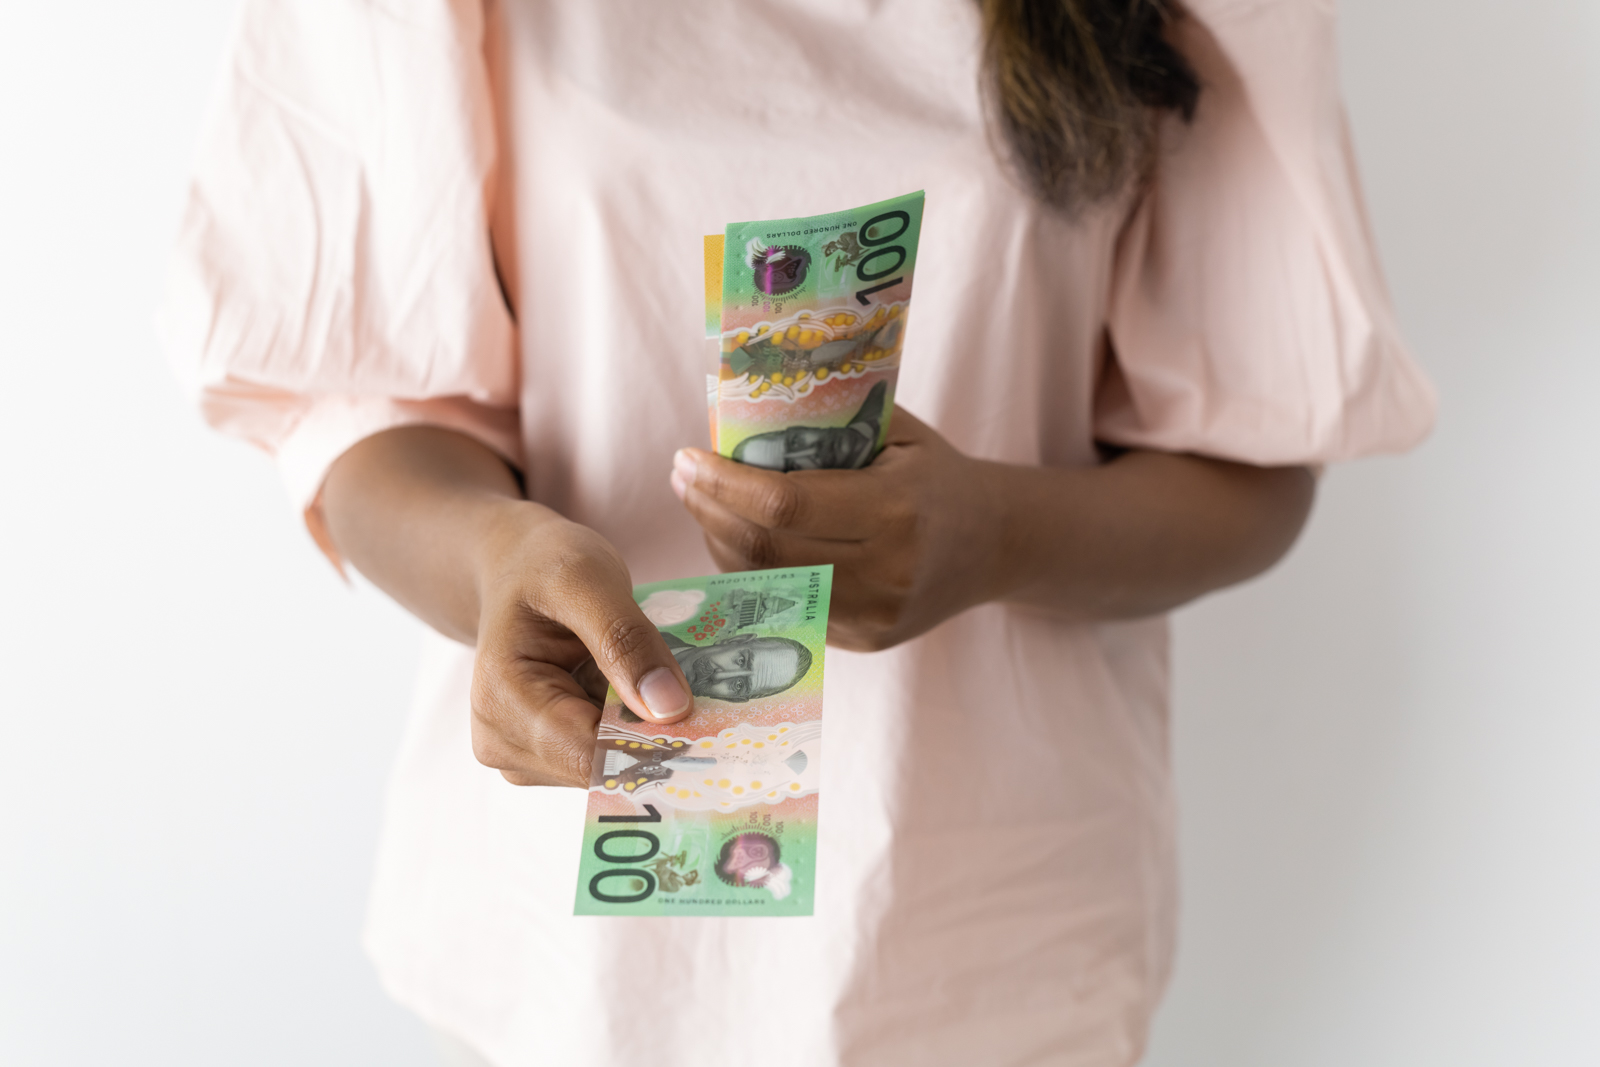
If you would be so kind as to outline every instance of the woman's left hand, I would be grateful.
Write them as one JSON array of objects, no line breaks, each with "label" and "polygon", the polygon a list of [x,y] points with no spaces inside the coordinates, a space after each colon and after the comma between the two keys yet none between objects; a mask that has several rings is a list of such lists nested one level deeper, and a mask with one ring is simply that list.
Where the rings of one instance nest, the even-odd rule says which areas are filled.
[{"label": "woman's left hand", "polygon": [[863,470],[824,470],[781,473],[744,465],[696,448],[677,452],[670,482],[703,530],[714,561],[726,571],[832,564],[835,568],[828,643],[851,650],[884,650],[919,634],[966,608],[997,597],[1004,530],[992,479],[985,480],[986,463],[964,456],[929,427],[903,409],[895,409],[886,448]]}]

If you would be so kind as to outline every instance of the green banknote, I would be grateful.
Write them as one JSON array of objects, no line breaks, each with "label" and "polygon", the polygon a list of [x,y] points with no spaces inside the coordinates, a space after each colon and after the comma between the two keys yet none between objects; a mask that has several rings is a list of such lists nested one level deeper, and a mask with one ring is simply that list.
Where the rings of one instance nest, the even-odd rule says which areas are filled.
[{"label": "green banknote", "polygon": [[824,647],[833,567],[821,566],[722,575],[641,585],[634,595],[647,617],[660,629],[691,683],[695,708],[687,719],[666,727],[639,718],[610,690],[600,722],[584,832],[575,915],[806,916],[813,913],[822,732]]},{"label": "green banknote", "polygon": [[916,264],[925,195],[920,191],[855,209],[816,216],[729,224],[724,234],[705,238],[707,338],[716,339],[720,362],[711,418],[714,450],[744,463],[776,470],[864,467],[886,443]]}]

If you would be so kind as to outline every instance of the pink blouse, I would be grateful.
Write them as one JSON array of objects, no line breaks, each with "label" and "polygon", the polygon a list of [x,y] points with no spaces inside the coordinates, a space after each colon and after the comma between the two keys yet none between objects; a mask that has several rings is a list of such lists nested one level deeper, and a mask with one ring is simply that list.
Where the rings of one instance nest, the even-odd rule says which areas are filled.
[{"label": "pink blouse", "polygon": [[[969,453],[1018,464],[1093,464],[1096,440],[1271,464],[1319,463],[1412,446],[1429,430],[1434,397],[1400,341],[1364,217],[1337,86],[1332,5],[1316,0],[1192,0],[1181,43],[1205,84],[1195,123],[1165,122],[1155,183],[1140,196],[1066,220],[1039,209],[994,161],[977,95],[979,29],[973,0],[248,0],[205,135],[161,322],[174,363],[212,425],[269,449],[325,551],[316,498],[328,465],[356,441],[388,427],[426,422],[471,434],[524,470],[530,496],[607,535],[642,582],[715,570],[666,481],[673,449],[705,441],[699,238],[736,219],[806,215],[926,189],[917,292],[897,399]],[[830,653],[817,912],[812,920],[573,918],[583,794],[514,788],[472,759],[467,731],[471,650],[431,636],[410,726],[392,781],[366,940],[392,995],[502,1064],[1128,1064],[1137,1059],[1170,966],[1175,908],[1164,620],[1075,625],[1038,610],[986,604],[884,654]]]}]

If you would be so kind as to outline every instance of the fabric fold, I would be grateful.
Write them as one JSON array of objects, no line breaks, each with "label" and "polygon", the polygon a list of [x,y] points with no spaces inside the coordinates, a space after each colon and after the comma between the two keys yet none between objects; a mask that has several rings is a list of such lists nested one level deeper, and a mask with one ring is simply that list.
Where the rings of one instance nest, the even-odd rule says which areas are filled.
[{"label": "fabric fold", "polygon": [[1179,43],[1204,85],[1200,105],[1190,127],[1172,118],[1163,125],[1157,171],[1120,240],[1108,315],[1111,359],[1096,401],[1096,433],[1116,445],[1205,454],[1264,465],[1330,462],[1412,447],[1432,428],[1435,394],[1403,345],[1371,239],[1338,88],[1332,5],[1303,2],[1190,4],[1195,17],[1183,22]]},{"label": "fabric fold", "polygon": [[329,465],[360,438],[393,426],[428,422],[469,434],[520,466],[516,410],[519,384],[514,325],[495,271],[489,219],[497,153],[491,97],[483,54],[484,12],[478,0],[250,0],[244,5],[201,144],[158,324],[175,369],[211,426],[276,454],[293,500],[304,509],[314,537],[328,548],[314,504]]}]

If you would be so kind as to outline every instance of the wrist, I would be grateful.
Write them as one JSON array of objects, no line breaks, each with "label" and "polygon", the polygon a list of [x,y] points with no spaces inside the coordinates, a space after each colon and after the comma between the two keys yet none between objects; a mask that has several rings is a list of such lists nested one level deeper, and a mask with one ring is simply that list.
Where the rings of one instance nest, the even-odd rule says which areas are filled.
[{"label": "wrist", "polygon": [[990,463],[982,476],[996,520],[997,542],[989,582],[992,601],[1032,600],[1044,575],[1061,576],[1076,560],[1074,517],[1082,506],[1087,470]]},{"label": "wrist", "polygon": [[479,513],[476,517],[477,536],[473,540],[470,566],[479,605],[485,604],[489,591],[501,586],[523,569],[522,563],[553,527],[569,523],[560,514],[545,506],[522,499],[492,496],[478,501]]},{"label": "wrist", "polygon": [[973,460],[973,481],[979,497],[972,511],[981,525],[975,533],[983,550],[980,556],[986,563],[975,577],[978,585],[976,603],[1002,601],[1011,597],[1026,580],[1031,562],[1023,555],[1031,545],[1025,534],[1031,494],[1028,476],[1034,469],[994,461]]}]

